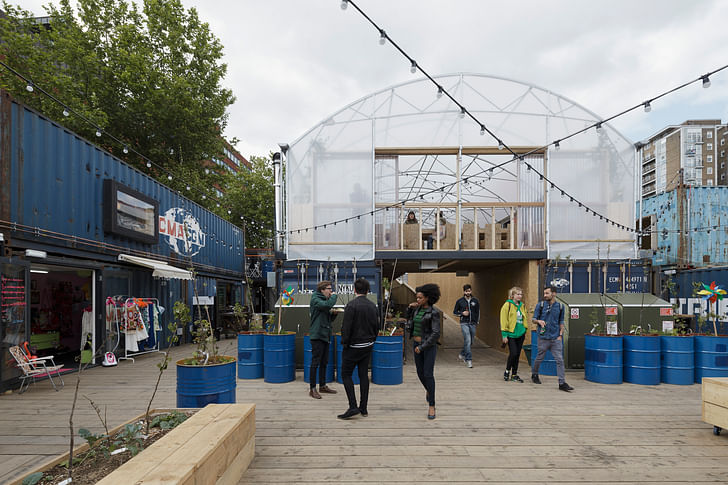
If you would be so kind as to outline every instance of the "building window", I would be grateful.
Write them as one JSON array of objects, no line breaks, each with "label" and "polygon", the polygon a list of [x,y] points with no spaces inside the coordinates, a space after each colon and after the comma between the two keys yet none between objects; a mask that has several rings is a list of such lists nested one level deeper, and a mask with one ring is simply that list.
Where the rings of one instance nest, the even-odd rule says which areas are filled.
[{"label": "building window", "polygon": [[713,186],[713,181],[714,180],[710,179],[707,181],[707,185],[709,186]]},{"label": "building window", "polygon": [[216,188],[214,189],[215,193],[218,198],[220,198],[224,195],[222,191]]},{"label": "building window", "polygon": [[713,168],[711,167],[707,167],[706,172],[709,176],[710,175],[713,173]]},{"label": "building window", "polygon": [[722,138],[721,141],[720,145],[723,146],[725,145],[725,138]]},{"label": "building window", "polygon": [[711,139],[712,137],[712,131],[707,131],[706,134],[706,138]]},{"label": "building window", "polygon": [[720,179],[723,180],[725,180],[725,174],[721,174],[721,175]]},{"label": "building window", "polygon": [[707,155],[706,159],[707,163],[711,163],[713,162],[713,158],[712,155]]},{"label": "building window", "polygon": [[713,146],[712,143],[707,143],[707,150],[712,150]]},{"label": "building window", "polygon": [[722,157],[726,156],[725,155],[725,150],[721,150],[720,155]]},{"label": "building window", "polygon": [[720,167],[721,169],[725,168],[725,162],[721,162]]}]

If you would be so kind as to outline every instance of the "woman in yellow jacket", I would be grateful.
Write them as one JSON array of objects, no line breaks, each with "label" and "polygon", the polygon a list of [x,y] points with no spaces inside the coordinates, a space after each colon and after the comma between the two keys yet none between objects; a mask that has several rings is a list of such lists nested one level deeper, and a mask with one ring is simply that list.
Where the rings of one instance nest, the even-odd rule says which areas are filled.
[{"label": "woman in yellow jacket", "polygon": [[524,382],[518,375],[518,367],[520,355],[523,345],[527,328],[527,310],[522,302],[523,294],[523,290],[519,287],[514,287],[509,290],[508,299],[501,308],[500,317],[503,346],[508,345],[509,354],[504,375],[504,381],[511,381]]}]

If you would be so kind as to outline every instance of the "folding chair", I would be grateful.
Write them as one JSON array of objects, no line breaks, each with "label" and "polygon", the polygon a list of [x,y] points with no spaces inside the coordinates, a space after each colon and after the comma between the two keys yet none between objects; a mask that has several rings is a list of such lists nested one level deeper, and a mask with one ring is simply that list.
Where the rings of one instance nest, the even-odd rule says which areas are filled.
[{"label": "folding chair", "polygon": [[57,376],[61,383],[61,389],[65,385],[61,375],[61,369],[65,366],[61,365],[56,365],[52,356],[41,357],[30,359],[19,346],[14,346],[9,349],[16,362],[18,368],[22,371],[20,393],[26,392],[31,382],[35,382],[36,378],[48,377],[55,390],[59,390],[54,381],[53,376]]}]

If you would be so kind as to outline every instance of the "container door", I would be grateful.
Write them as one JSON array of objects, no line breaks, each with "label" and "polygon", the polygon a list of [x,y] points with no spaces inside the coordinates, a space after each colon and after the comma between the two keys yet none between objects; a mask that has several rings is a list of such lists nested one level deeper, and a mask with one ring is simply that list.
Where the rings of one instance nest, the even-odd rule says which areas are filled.
[{"label": "container door", "polygon": [[28,283],[30,265],[26,262],[11,258],[0,258],[0,391],[11,388],[22,372],[15,366],[15,361],[8,349],[13,346],[20,346],[28,339],[29,331],[28,299],[29,293]]}]

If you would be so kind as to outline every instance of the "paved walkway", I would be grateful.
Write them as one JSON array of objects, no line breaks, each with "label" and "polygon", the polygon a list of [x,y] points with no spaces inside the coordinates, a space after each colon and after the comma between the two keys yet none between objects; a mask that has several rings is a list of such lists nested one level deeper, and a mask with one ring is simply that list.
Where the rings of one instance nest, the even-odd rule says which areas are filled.
[{"label": "paved walkway", "polygon": [[[567,373],[567,381],[577,389],[569,394],[557,390],[556,377],[543,377],[544,385],[509,383],[502,381],[504,354],[478,344],[474,350],[474,368],[469,369],[457,361],[460,339],[458,327],[450,324],[436,364],[437,396],[437,420],[426,420],[427,405],[411,360],[406,363],[403,386],[371,386],[369,417],[342,421],[334,417],[347,408],[343,385],[333,385],[340,393],[317,400],[310,399],[300,370],[294,383],[268,384],[262,380],[238,381],[237,402],[256,402],[256,456],[241,483],[418,483],[431,482],[574,483],[727,483],[728,477],[728,436],[713,436],[711,427],[700,420],[700,386],[672,386],[602,385],[584,381],[582,372]],[[56,394],[47,382],[37,383],[26,393],[0,396],[0,483],[8,480],[37,464],[68,449],[68,418],[76,374],[66,376],[66,388]],[[109,424],[113,426],[143,412],[153,389],[160,355],[150,354],[112,368],[93,368],[83,374],[80,395],[86,396],[107,412]],[[175,375],[173,368],[165,374],[153,407],[170,407],[175,405]],[[73,425],[100,431],[100,423],[88,401],[80,396]],[[173,349],[176,358],[191,352],[190,346]],[[226,339],[220,346],[232,353],[236,341]],[[528,368],[520,373],[527,378]]]}]

